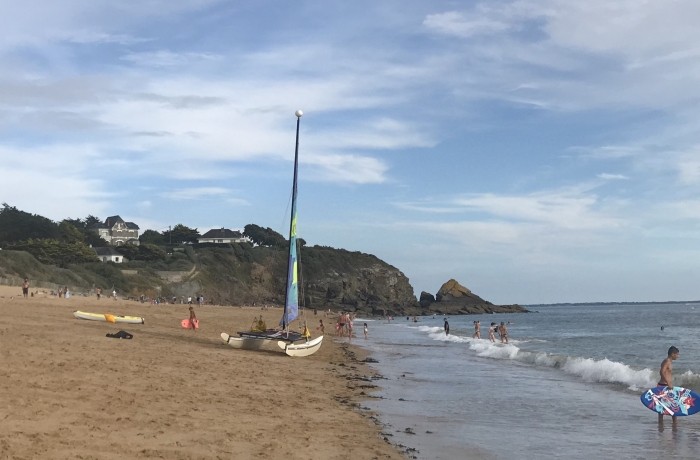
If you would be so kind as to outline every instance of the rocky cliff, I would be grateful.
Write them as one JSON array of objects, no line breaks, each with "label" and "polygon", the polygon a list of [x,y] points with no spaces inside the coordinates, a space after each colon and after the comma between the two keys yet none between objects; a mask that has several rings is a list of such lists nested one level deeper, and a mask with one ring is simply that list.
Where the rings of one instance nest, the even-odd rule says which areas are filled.
[{"label": "rocky cliff", "polygon": [[[398,312],[417,305],[416,297],[408,279],[401,271],[372,255],[319,246],[304,247],[300,254],[300,296],[306,308],[322,310],[345,310],[367,315],[380,315],[387,310]],[[186,281],[190,283],[187,289],[203,290],[204,295],[218,303],[240,304],[265,303],[280,305],[284,302],[287,255],[286,251],[258,247],[254,248],[240,245],[229,248],[205,248],[197,251],[197,271]],[[171,285],[168,289],[181,291],[182,282],[177,285]]]}]

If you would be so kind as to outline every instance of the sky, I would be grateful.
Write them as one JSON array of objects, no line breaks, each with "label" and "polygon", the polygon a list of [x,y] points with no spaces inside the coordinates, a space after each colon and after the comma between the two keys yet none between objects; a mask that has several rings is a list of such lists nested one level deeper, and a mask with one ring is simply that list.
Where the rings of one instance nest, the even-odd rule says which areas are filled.
[{"label": "sky", "polygon": [[287,235],[295,144],[296,110],[300,109],[298,234],[309,243],[373,254],[405,273],[418,297],[423,291],[434,294],[451,278],[497,305],[572,302],[700,300],[700,81],[700,3],[695,0],[610,0],[430,1],[407,0],[337,1],[100,0],[0,1],[0,202],[53,219],[119,216],[145,230],[163,231],[180,223],[203,233],[213,228],[241,229],[250,222]]}]

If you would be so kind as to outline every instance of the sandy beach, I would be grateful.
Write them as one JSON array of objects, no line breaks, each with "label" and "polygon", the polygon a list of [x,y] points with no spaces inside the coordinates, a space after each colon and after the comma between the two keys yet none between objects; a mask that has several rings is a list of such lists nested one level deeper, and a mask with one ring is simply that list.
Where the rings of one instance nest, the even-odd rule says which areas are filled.
[{"label": "sandy beach", "polygon": [[[405,459],[398,449],[386,442],[370,414],[359,407],[367,391],[372,370],[358,359],[360,351],[328,336],[319,352],[307,358],[291,358],[281,354],[234,350],[222,342],[218,334],[247,329],[255,316],[262,314],[269,326],[279,321],[279,309],[211,306],[194,307],[201,326],[197,332],[180,328],[180,320],[188,316],[188,305],[152,305],[126,300],[73,295],[67,300],[33,288],[34,297],[23,298],[20,286],[0,286],[0,393],[0,459],[70,458],[89,459],[155,458],[176,459]],[[145,317],[145,324],[137,325],[77,320],[72,315],[74,310]],[[323,319],[328,333],[335,319],[309,315],[309,324],[315,337],[319,317]],[[105,336],[123,329],[135,335],[132,340],[113,339]]]}]

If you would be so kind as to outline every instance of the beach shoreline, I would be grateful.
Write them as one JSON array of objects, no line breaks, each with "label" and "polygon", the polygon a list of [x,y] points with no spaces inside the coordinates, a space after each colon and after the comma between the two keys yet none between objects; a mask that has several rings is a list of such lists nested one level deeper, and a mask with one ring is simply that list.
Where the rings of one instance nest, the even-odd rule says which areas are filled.
[{"label": "beach shoreline", "polygon": [[[188,317],[188,305],[152,304],[75,295],[67,299],[51,295],[48,290],[31,288],[32,296],[23,299],[20,286],[0,286],[0,310],[4,319],[0,325],[0,386],[6,403],[0,414],[0,458],[130,458],[202,459],[207,458],[330,458],[404,459],[407,455],[387,440],[377,416],[363,406],[362,401],[371,396],[378,373],[364,362],[368,351],[328,335],[318,353],[297,359],[274,353],[233,350],[221,341],[219,333],[247,329],[255,317],[262,314],[268,325],[277,324],[281,310],[250,307],[194,306],[201,328],[196,332],[180,328],[180,320]],[[74,319],[74,310],[145,317],[145,324],[118,324]],[[314,336],[319,333],[314,328],[320,317],[330,325],[335,319],[306,311],[307,320]],[[110,338],[105,335],[123,330],[133,334],[132,340]]]}]

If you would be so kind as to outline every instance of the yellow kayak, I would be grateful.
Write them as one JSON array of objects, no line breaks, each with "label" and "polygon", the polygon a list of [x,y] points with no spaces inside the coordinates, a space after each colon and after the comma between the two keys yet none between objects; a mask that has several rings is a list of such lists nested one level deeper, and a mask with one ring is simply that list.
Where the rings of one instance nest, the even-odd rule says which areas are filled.
[{"label": "yellow kayak", "polygon": [[94,313],[78,311],[75,311],[73,314],[75,318],[87,320],[98,321],[104,321],[114,323],[123,323],[140,324],[144,324],[145,321],[143,317],[114,315],[109,313],[105,314]]}]

